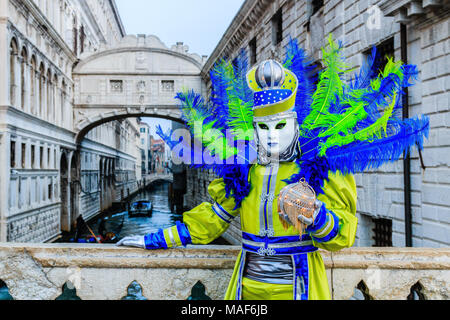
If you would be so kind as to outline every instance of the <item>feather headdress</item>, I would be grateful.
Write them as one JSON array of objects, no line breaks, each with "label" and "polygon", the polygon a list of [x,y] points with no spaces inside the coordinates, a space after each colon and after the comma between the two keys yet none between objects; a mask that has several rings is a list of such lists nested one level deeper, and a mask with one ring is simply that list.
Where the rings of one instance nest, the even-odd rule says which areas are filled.
[{"label": "feather headdress", "polygon": [[[317,75],[312,72],[314,68],[295,40],[291,40],[287,46],[283,67],[291,72],[298,81],[296,88],[294,109],[299,123],[299,142],[302,154],[296,159],[301,171],[286,181],[295,183],[304,177],[317,193],[322,193],[323,184],[330,172],[354,173],[377,168],[387,162],[398,160],[402,154],[410,152],[412,147],[423,148],[423,137],[428,137],[429,121],[426,116],[409,119],[399,119],[396,111],[402,108],[403,88],[411,86],[418,73],[416,66],[403,64],[390,58],[382,70],[375,64],[377,52],[374,48],[357,75],[349,76],[351,71],[344,61],[341,43],[335,43],[330,34],[327,47],[322,49],[324,69],[318,74],[317,85],[313,85]],[[205,103],[202,97],[192,91],[177,94],[176,98],[180,101],[184,120],[201,147],[201,153],[213,156],[218,161],[193,165],[197,167],[212,169],[225,181],[227,194],[235,196],[237,207],[247,195],[250,189],[247,175],[250,167],[256,158],[256,148],[253,138],[253,93],[247,82],[248,62],[246,53],[242,50],[233,62],[222,60],[218,62],[210,73],[212,85],[212,95],[209,103]],[[165,140],[173,146],[176,142],[159,130]]]}]

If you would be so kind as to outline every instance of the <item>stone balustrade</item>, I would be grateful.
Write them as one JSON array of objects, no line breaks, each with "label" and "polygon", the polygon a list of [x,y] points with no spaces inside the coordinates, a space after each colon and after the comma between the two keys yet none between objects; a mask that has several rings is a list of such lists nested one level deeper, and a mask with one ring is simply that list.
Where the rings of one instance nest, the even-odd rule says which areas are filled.
[{"label": "stone balustrade", "polygon": [[[10,295],[15,299],[55,299],[70,296],[88,300],[95,299],[116,299],[145,298],[150,300],[159,299],[188,299],[194,285],[206,288],[205,294],[213,299],[223,299],[239,250],[239,246],[194,246],[165,250],[146,250],[103,244],[42,244],[0,243],[0,280],[7,285]],[[450,299],[450,249],[410,248],[351,248],[332,253],[323,251],[322,255],[327,271],[331,291],[334,299],[356,299],[358,295],[367,299],[406,299],[414,290],[416,298],[433,299]]]}]

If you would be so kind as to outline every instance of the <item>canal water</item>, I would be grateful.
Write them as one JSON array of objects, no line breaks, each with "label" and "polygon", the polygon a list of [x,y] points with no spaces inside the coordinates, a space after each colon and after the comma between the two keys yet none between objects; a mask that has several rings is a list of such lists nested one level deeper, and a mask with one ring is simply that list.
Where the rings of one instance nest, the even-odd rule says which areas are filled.
[{"label": "canal water", "polygon": [[[127,236],[142,235],[158,231],[159,228],[165,229],[175,225],[177,220],[182,221],[182,216],[171,211],[168,199],[169,183],[165,182],[160,183],[155,183],[146,189],[138,193],[131,198],[130,203],[141,199],[150,200],[153,205],[153,214],[149,217],[129,217],[127,211],[119,210],[114,211],[110,210],[86,222],[89,227],[97,236],[99,233],[100,224],[103,218],[106,232],[114,232],[118,238],[116,240]],[[92,235],[88,228],[83,228],[80,238],[90,238]],[[59,242],[72,242],[69,240],[74,238],[75,232],[65,235]]]}]

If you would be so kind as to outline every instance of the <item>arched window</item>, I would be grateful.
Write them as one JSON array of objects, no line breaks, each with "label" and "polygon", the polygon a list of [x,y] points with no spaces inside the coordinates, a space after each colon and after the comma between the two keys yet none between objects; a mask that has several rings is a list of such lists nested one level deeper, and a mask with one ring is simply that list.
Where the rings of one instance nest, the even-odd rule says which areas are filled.
[{"label": "arched window", "polygon": [[36,83],[37,65],[35,56],[33,55],[31,58],[31,71],[29,75],[30,87],[30,108],[31,114],[36,114]]},{"label": "arched window", "polygon": [[58,102],[59,97],[57,97],[58,93],[58,78],[56,74],[55,74],[53,78],[52,93],[52,102],[53,114],[52,121],[55,122],[57,121],[57,113],[58,113],[57,109],[59,109],[60,111],[61,108]]},{"label": "arched window", "polygon": [[47,87],[46,85],[47,92],[46,90],[47,98],[47,120],[50,121],[51,121],[52,113],[52,107],[53,109],[52,102],[52,85],[53,87],[52,81],[52,77],[50,69],[48,69],[47,74]]},{"label": "arched window", "polygon": [[67,87],[66,83],[63,78],[61,85],[61,126],[63,126],[64,127],[66,123],[65,114],[66,116],[66,93]]},{"label": "arched window", "polygon": [[39,73],[39,97],[38,101],[39,105],[39,116],[42,117],[44,116],[44,97],[45,77],[45,69],[43,63],[40,64]]},{"label": "arched window", "polygon": [[21,106],[22,110],[25,110],[26,104],[26,98],[27,90],[25,83],[26,83],[27,75],[27,59],[28,57],[27,52],[25,46],[22,50],[21,54],[20,65],[20,78],[21,98]]},{"label": "arched window", "polygon": [[12,39],[10,45],[10,65],[9,63],[10,69],[10,99],[10,104],[11,106],[15,105],[16,99],[15,100],[16,86],[16,75],[15,68],[17,57],[18,52],[18,48],[17,43],[15,39]]}]

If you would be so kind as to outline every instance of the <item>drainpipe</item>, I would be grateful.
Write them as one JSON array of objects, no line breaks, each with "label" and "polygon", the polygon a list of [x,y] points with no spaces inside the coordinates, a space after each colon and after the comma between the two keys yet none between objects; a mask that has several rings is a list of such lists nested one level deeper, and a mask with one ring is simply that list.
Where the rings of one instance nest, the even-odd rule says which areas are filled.
[{"label": "drainpipe", "polygon": [[[404,203],[405,237],[405,243],[406,247],[412,247],[412,221],[411,198],[411,165],[410,156],[408,152],[408,155],[404,156],[403,163],[404,196]],[[404,64],[408,64],[407,45],[407,26],[403,23],[400,24],[401,52],[401,59]],[[402,98],[403,107],[402,110],[402,115],[403,119],[409,118],[409,109],[408,88],[404,88],[404,94]]]}]

